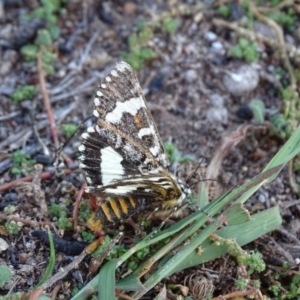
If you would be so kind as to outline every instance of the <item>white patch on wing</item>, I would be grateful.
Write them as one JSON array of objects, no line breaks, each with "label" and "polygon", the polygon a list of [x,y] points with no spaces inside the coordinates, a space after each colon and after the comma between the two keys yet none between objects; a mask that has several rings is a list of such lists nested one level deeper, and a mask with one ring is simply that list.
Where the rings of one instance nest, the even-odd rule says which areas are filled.
[{"label": "white patch on wing", "polygon": [[116,70],[112,70],[111,73],[111,75],[115,77],[119,77],[118,72],[117,74]]},{"label": "white patch on wing", "polygon": [[150,135],[154,135],[155,138],[155,132],[154,127],[153,125],[149,125],[151,126],[147,128],[141,128],[138,133],[138,136],[140,139],[144,136]]},{"label": "white patch on wing", "polygon": [[102,181],[103,185],[107,185],[110,182],[114,180],[121,179],[123,178],[124,172],[123,166],[121,164],[122,159],[123,161],[123,157],[119,154],[111,147],[108,147],[101,149],[100,154],[101,152],[101,165]]},{"label": "white patch on wing", "polygon": [[106,79],[107,82],[111,82],[112,81],[110,77],[111,76],[107,76]]},{"label": "white patch on wing", "polygon": [[85,132],[80,136],[84,139],[88,139],[89,138],[89,134]]},{"label": "white patch on wing", "polygon": [[92,133],[96,132],[95,131],[94,127],[92,126],[91,126],[87,128],[87,132]]},{"label": "white patch on wing", "polygon": [[[99,98],[95,97],[94,100],[94,105],[96,106],[100,106],[100,102]],[[98,91],[97,94],[98,96]]]},{"label": "white patch on wing", "polygon": [[[155,146],[150,148],[151,149],[149,149],[152,154],[152,155],[157,156],[157,155],[160,151],[160,145],[157,143],[155,143]],[[158,141],[156,140],[155,140],[156,142]]]},{"label": "white patch on wing", "polygon": [[122,139],[120,135],[118,134],[116,134],[115,147],[116,148],[120,148],[122,144]]},{"label": "white patch on wing", "polygon": [[81,144],[78,148],[79,151],[81,152],[85,151],[85,146]]},{"label": "white patch on wing", "polygon": [[116,105],[115,109],[106,115],[105,120],[114,124],[119,123],[124,113],[128,113],[134,116],[136,115],[140,108],[145,107],[145,105],[144,100],[140,97],[134,97],[125,102],[117,102]]},{"label": "white patch on wing", "polygon": [[104,96],[102,92],[99,90],[96,92],[97,96],[101,97]]},{"label": "white patch on wing", "polygon": [[100,117],[99,112],[96,110],[94,110],[93,113],[94,116],[98,118]]},{"label": "white patch on wing", "polygon": [[82,163],[79,163],[79,167],[83,169],[84,168],[86,168],[86,165]]},{"label": "white patch on wing", "polygon": [[101,84],[101,88],[106,89],[107,88],[106,84]]},{"label": "white patch on wing", "polygon": [[109,194],[124,195],[128,193],[136,190],[137,188],[137,186],[133,185],[128,185],[126,186],[118,186],[114,188],[107,188],[105,189],[105,193]]},{"label": "white patch on wing", "polygon": [[127,68],[127,70],[131,70],[130,64],[129,66],[126,62],[121,61],[123,62],[121,62],[116,64],[116,67],[117,71],[122,72],[124,72]]},{"label": "white patch on wing", "polygon": [[86,176],[86,181],[90,184],[92,184],[92,179],[91,178]]}]

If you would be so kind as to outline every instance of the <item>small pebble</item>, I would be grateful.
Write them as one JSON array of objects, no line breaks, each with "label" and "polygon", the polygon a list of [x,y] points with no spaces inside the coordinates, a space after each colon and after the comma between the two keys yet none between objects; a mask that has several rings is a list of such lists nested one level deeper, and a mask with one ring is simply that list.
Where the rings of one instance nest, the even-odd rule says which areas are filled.
[{"label": "small pebble", "polygon": [[206,32],[204,36],[205,39],[211,42],[216,41],[217,37],[217,36],[214,32],[208,31],[210,32]]},{"label": "small pebble", "polygon": [[257,88],[259,81],[259,75],[257,70],[253,68],[249,65],[243,65],[236,70],[231,72],[226,72],[223,77],[223,83],[226,88],[231,95],[236,96],[241,96],[251,92]]}]

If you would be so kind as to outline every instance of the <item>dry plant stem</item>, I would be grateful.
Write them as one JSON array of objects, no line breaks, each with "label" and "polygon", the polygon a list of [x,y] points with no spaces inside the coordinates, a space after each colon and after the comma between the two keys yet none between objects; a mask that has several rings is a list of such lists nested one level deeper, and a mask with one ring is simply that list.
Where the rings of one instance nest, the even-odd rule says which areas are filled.
[{"label": "dry plant stem", "polygon": [[290,160],[288,164],[288,168],[289,180],[290,185],[292,189],[293,193],[298,194],[299,194],[299,190],[296,182],[295,181],[293,170],[293,160]]},{"label": "dry plant stem", "polygon": [[116,293],[116,295],[119,297],[117,298],[128,300],[133,300],[135,299],[117,290]]},{"label": "dry plant stem", "polygon": [[255,294],[257,293],[257,289],[253,288],[250,289],[245,291],[238,291],[230,293],[226,295],[219,296],[217,297],[211,298],[211,300],[219,300],[230,299],[245,296]]},{"label": "dry plant stem", "polygon": [[39,288],[38,288],[34,290],[30,293],[30,295],[29,300],[37,300],[42,293],[43,293],[43,289]]},{"label": "dry plant stem", "polygon": [[[276,43],[277,45],[276,50],[277,48],[283,61],[284,65],[287,70],[289,74],[290,81],[290,85],[295,95],[297,92],[297,82],[295,77],[293,68],[290,62],[288,54],[288,48],[285,42],[283,33],[282,29],[276,22],[262,14],[259,8],[255,6],[254,2],[249,1],[249,5],[255,17],[260,21],[266,24],[274,29],[277,33],[278,41],[270,39],[267,40],[272,40],[272,44]],[[298,192],[297,184],[295,182],[292,170],[292,160],[289,164],[289,179],[293,192],[297,194]],[[285,104],[289,106],[288,109],[289,114],[295,119],[295,112],[297,111],[295,97],[293,99]],[[252,36],[257,39],[259,36],[258,34],[252,33]],[[241,28],[236,32],[241,32]],[[266,38],[265,39],[266,42]]]},{"label": "dry plant stem", "polygon": [[[28,176],[12,181],[1,186],[0,187],[0,192],[4,192],[13,187],[17,184],[21,182],[32,182],[32,181],[34,178],[34,176]],[[41,175],[41,179],[43,180],[51,178],[53,174],[49,172],[43,172]]]},{"label": "dry plant stem", "polygon": [[52,227],[55,228],[55,224],[54,222],[40,221],[36,221],[24,219],[23,218],[11,215],[8,216],[0,213],[0,219],[11,221],[20,222],[26,225],[30,225],[34,227],[42,226],[46,226],[47,225]]},{"label": "dry plant stem", "polygon": [[[13,187],[20,182],[32,182],[32,181],[34,178],[34,176],[28,176],[12,181],[1,186],[0,187],[0,192],[4,192]],[[53,175],[53,173],[47,172],[43,172],[40,178],[43,180],[51,178]],[[71,170],[67,169],[65,171],[64,169],[64,174],[67,175],[71,173]]]},{"label": "dry plant stem", "polygon": [[16,278],[15,278],[13,283],[10,288],[10,289],[6,295],[7,296],[9,296],[11,294],[15,287],[17,285],[21,278],[21,276],[20,276]]},{"label": "dry plant stem", "polygon": [[52,291],[51,295],[51,299],[54,300],[58,298],[56,298],[59,291],[62,287],[62,284],[58,284],[57,287],[56,285]]},{"label": "dry plant stem", "polygon": [[56,148],[60,147],[59,146],[58,138],[57,133],[57,129],[54,117],[52,110],[50,101],[47,89],[46,87],[45,76],[43,69],[42,56],[42,51],[40,51],[37,57],[38,75],[40,86],[40,88],[45,108],[49,121],[51,129],[51,133],[52,139]]},{"label": "dry plant stem", "polygon": [[294,265],[295,262],[294,259],[291,254],[287,251],[274,240],[273,238],[269,237],[269,241],[271,242],[273,247],[273,251],[278,255],[278,254],[284,257],[290,265]]},{"label": "dry plant stem", "polygon": [[[258,33],[256,33],[248,29],[243,28],[238,25],[240,24],[229,22],[228,22],[222,19],[214,18],[212,21],[215,26],[223,26],[232,30],[236,31],[239,35],[244,36],[250,40],[254,41],[257,40],[262,42],[273,48],[277,49],[283,46],[276,40],[269,38],[266,37]],[[290,44],[285,44],[283,45],[289,53],[300,60],[300,49],[297,48]]]},{"label": "dry plant stem", "polygon": [[261,13],[265,13],[276,12],[283,10],[286,6],[287,7],[295,5],[295,0],[285,0],[287,1],[282,1],[276,5],[271,7],[260,7],[259,9]]},{"label": "dry plant stem", "polygon": [[299,245],[300,247],[300,242],[298,238],[294,235],[286,230],[282,228],[280,228],[275,231],[279,232],[289,240],[297,245]]},{"label": "dry plant stem", "polygon": [[50,287],[54,284],[59,280],[65,277],[69,272],[70,271],[78,266],[81,262],[89,253],[90,252],[84,251],[81,254],[75,258],[70,264],[66,266],[62,269],[56,274],[50,278],[43,284],[38,288],[44,290],[45,290]]},{"label": "dry plant stem", "polygon": [[[249,125],[244,127],[240,128],[233,132],[229,135],[223,137],[219,144],[220,145],[216,148],[219,149],[215,152],[213,157],[207,169],[206,177],[209,178],[217,178],[222,162],[226,156],[227,156],[231,149],[239,143],[246,135],[248,131],[253,129],[253,125]],[[208,180],[207,185],[208,190],[212,182]]]},{"label": "dry plant stem", "polygon": [[283,33],[282,29],[276,22],[260,13],[259,9],[255,6],[254,2],[250,1],[249,0],[249,5],[256,18],[260,21],[268,25],[273,28],[276,32],[278,37],[280,46],[278,50],[279,50],[285,67],[288,71],[290,79],[292,89],[296,91],[296,79],[294,75],[294,71],[291,65],[288,55],[287,50],[285,47],[285,42]]},{"label": "dry plant stem", "polygon": [[81,200],[84,193],[84,190],[85,186],[86,185],[82,186],[78,193],[76,197],[76,200],[74,205],[73,214],[73,227],[76,232],[76,229],[78,225],[78,217],[79,205]]}]

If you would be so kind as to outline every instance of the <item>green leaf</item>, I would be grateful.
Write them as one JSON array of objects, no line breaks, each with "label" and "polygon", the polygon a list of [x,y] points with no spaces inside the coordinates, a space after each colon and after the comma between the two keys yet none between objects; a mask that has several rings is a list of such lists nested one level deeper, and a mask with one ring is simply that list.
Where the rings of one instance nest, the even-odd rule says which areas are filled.
[{"label": "green leaf", "polygon": [[35,40],[35,44],[39,46],[51,46],[53,42],[50,34],[48,30],[46,29],[39,29],[38,32],[37,36]]},{"label": "green leaf", "polygon": [[228,52],[228,56],[241,59],[242,57],[243,59],[243,52],[240,46],[238,45],[236,45],[232,47]]},{"label": "green leaf", "polygon": [[249,106],[251,109],[253,113],[255,121],[262,122],[266,121],[265,120],[265,106],[263,101],[256,99],[255,99],[250,102]]},{"label": "green leaf", "polygon": [[240,38],[238,43],[242,50],[245,50],[249,48],[249,41],[247,39],[243,38]]},{"label": "green leaf", "polygon": [[[251,216],[251,221],[245,222],[242,227],[240,224],[236,225],[228,226],[222,229],[216,231],[215,233],[223,238],[228,239],[236,239],[236,242],[241,246],[242,246],[275,229],[279,227],[282,221],[278,207],[274,207],[264,211]],[[174,271],[175,272],[207,262],[215,259],[227,253],[227,247],[223,245],[221,246],[215,245],[208,239],[200,245],[203,252],[200,256],[195,252],[193,252],[188,256],[182,259]]]},{"label": "green leaf", "polygon": [[12,97],[13,103],[17,104],[20,102],[28,100],[31,100],[37,95],[38,91],[36,87],[32,85],[26,85],[28,86],[21,87],[17,89],[13,92]]},{"label": "green leaf", "polygon": [[237,203],[230,206],[223,214],[224,215],[226,219],[226,223],[229,225],[235,225],[242,224],[249,221],[251,218],[249,212],[245,209],[241,203]]},{"label": "green leaf", "polygon": [[219,15],[220,14],[222,17],[226,18],[229,18],[231,14],[231,11],[228,5],[223,5],[219,6],[219,7],[217,11]]},{"label": "green leaf", "polygon": [[51,275],[53,271],[55,264],[55,252],[53,240],[52,234],[50,230],[48,230],[48,234],[50,249],[50,256],[48,264],[44,274],[42,278],[38,284],[37,283],[37,287],[41,286]]},{"label": "green leaf", "polygon": [[179,24],[179,20],[175,18],[168,18],[163,21],[163,27],[166,32],[170,34],[173,34],[176,30]]},{"label": "green leaf", "polygon": [[21,47],[20,51],[24,57],[26,61],[35,61],[37,57],[38,49],[37,45],[29,44]]},{"label": "green leaf", "polygon": [[110,300],[115,299],[115,271],[118,260],[117,259],[113,259],[105,264],[102,268],[99,275],[98,284],[98,299],[101,300]]},{"label": "green leaf", "polygon": [[12,274],[11,273],[10,269],[8,267],[4,266],[0,266],[0,287],[1,287],[7,282],[10,280]]}]

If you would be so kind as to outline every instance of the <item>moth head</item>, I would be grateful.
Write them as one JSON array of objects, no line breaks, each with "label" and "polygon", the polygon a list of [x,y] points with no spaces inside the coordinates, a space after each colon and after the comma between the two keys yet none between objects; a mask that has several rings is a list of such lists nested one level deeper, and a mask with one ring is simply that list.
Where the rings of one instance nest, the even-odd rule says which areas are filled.
[{"label": "moth head", "polygon": [[181,190],[182,194],[179,200],[179,204],[180,203],[184,200],[189,196],[191,195],[191,189],[183,182],[179,179],[177,179],[177,181],[178,185]]}]

